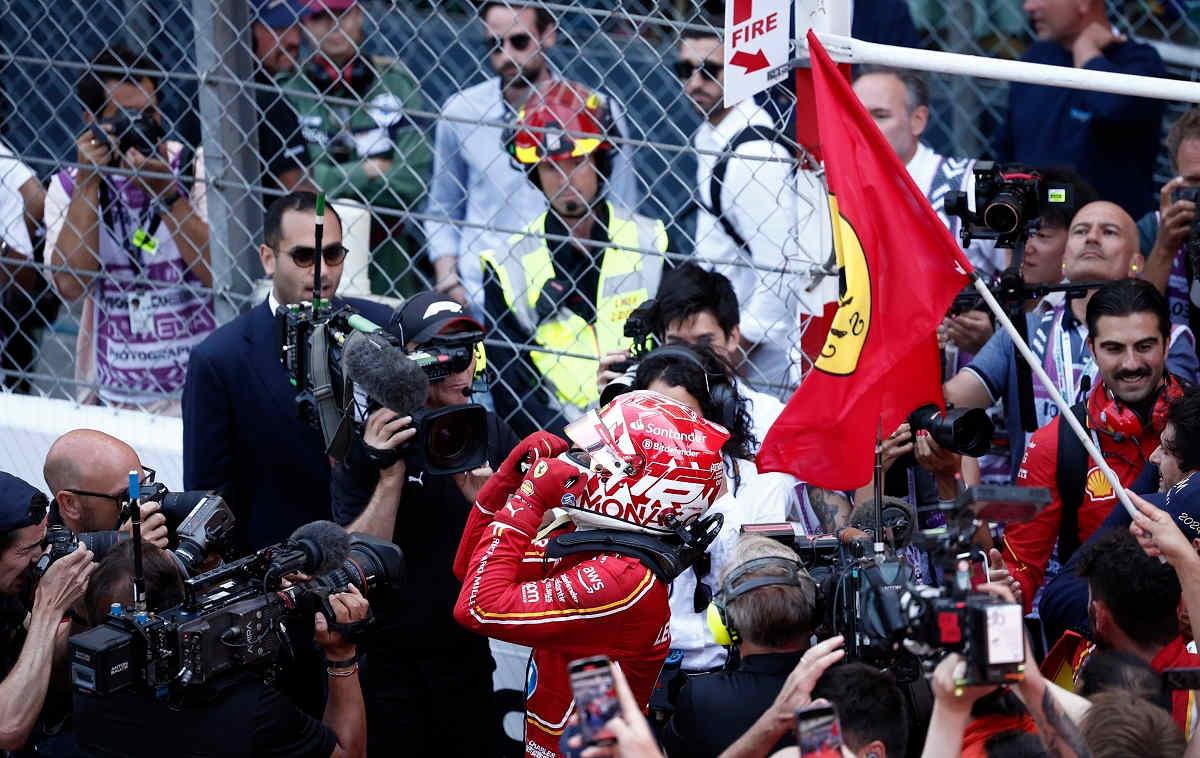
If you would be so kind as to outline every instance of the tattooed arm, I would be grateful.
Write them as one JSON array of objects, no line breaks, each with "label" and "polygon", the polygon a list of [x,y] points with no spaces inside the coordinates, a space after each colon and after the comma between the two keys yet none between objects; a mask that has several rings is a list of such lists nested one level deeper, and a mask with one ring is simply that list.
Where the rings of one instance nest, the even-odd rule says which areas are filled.
[{"label": "tattooed arm", "polygon": [[1052,687],[1040,676],[1029,676],[1028,667],[1026,673],[1027,677],[1020,687],[1020,694],[1037,725],[1041,737],[1050,758],[1090,758],[1090,751],[1077,724],[1069,718],[1058,700]]},{"label": "tattooed arm", "polygon": [[821,533],[831,534],[848,524],[852,509],[850,502],[846,496],[839,492],[827,490],[806,484],[805,486],[809,501],[818,520]]}]

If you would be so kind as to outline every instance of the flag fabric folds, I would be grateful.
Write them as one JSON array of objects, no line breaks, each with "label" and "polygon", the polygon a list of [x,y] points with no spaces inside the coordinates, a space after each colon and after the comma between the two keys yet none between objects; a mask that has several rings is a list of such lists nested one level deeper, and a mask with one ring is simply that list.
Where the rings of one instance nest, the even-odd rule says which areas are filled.
[{"label": "flag fabric folds", "polygon": [[956,294],[967,284],[970,264],[812,31],[807,37],[811,56],[819,136],[826,171],[839,275],[838,308],[815,364],[764,439],[758,458],[759,471],[784,471],[819,487],[846,490],[865,485],[871,478],[877,428],[889,434],[915,409],[930,402],[944,404],[935,331]]}]

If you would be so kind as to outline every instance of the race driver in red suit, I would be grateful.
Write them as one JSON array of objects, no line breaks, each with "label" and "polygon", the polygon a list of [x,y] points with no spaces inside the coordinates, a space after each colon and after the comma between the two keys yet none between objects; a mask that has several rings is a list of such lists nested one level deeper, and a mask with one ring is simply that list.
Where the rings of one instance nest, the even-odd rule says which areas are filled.
[{"label": "race driver in red suit", "polygon": [[720,450],[729,433],[676,401],[650,391],[623,394],[599,411],[593,411],[568,426],[565,432],[574,444],[569,454],[566,441],[541,431],[523,441],[482,488],[459,547],[454,568],[464,582],[454,613],[458,623],[481,634],[534,648],[527,673],[525,754],[534,758],[559,755],[560,736],[574,705],[566,668],[572,659],[603,654],[620,663],[636,698],[645,709],[670,644],[668,589],[638,558],[599,550],[549,560],[543,553],[547,542],[536,538],[550,509],[563,508],[577,530],[619,529],[666,537],[675,533],[669,522],[686,523],[702,515],[725,487]]},{"label": "race driver in red suit", "polygon": [[[1183,393],[1180,383],[1165,368],[1170,323],[1166,300],[1145,280],[1121,279],[1102,286],[1088,301],[1086,315],[1089,331],[1088,343],[1100,380],[1088,394],[1086,428],[1125,488],[1134,482],[1159,444],[1169,403]],[[1016,485],[1049,488],[1053,500],[1031,521],[1006,525],[1003,556],[1013,578],[1017,581],[1026,610],[1031,610],[1036,592],[1042,584],[1063,521],[1063,501],[1058,482],[1060,416],[1033,433],[1018,472]],[[1088,540],[1118,502],[1116,494],[1094,461],[1087,460],[1082,501],[1078,513],[1077,546]],[[1061,545],[1058,561],[1064,565],[1071,556],[1063,555]],[[1071,444],[1080,444],[1072,435]]]}]

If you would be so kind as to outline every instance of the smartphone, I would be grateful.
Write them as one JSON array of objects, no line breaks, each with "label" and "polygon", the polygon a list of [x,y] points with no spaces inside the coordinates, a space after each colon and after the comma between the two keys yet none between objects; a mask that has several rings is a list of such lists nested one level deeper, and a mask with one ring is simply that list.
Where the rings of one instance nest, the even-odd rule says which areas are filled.
[{"label": "smartphone", "polygon": [[581,733],[585,744],[592,745],[612,744],[616,738],[607,728],[607,723],[621,712],[613,678],[611,662],[606,656],[595,656],[571,661],[568,665],[568,674],[578,714]]},{"label": "smartphone", "polygon": [[1162,670],[1162,675],[1167,688],[1171,690],[1200,690],[1200,667],[1189,667],[1185,668],[1170,668]]},{"label": "smartphone", "polygon": [[841,729],[835,708],[831,704],[810,706],[796,710],[796,742],[801,758],[840,758],[842,743]]}]

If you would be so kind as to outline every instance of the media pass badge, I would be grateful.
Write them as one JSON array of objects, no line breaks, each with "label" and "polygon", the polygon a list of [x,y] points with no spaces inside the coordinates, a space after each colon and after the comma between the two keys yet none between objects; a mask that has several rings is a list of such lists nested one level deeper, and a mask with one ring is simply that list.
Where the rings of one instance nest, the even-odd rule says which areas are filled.
[{"label": "media pass badge", "polygon": [[730,0],[725,6],[724,51],[724,105],[729,108],[786,78],[789,63],[790,1],[786,0]]}]

